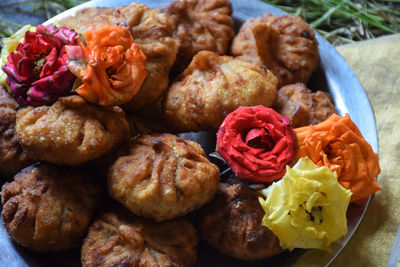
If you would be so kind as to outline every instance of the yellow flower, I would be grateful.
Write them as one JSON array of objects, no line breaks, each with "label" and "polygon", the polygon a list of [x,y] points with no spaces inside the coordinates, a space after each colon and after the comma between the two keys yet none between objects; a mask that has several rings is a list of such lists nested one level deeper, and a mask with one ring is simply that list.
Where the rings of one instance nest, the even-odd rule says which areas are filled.
[{"label": "yellow flower", "polygon": [[3,47],[0,54],[0,85],[5,86],[7,86],[6,81],[6,74],[2,71],[2,67],[6,64],[8,63],[7,56],[13,51],[15,51],[16,47],[18,44],[23,42],[24,40],[25,34],[28,30],[32,32],[36,30],[36,27],[29,25],[25,25],[11,36],[3,39]]},{"label": "yellow flower", "polygon": [[347,224],[346,213],[352,192],[342,187],[337,180],[337,175],[325,166],[317,168],[308,157],[300,158],[293,168],[287,166],[285,176],[279,181],[273,184],[261,192],[267,197],[266,200],[259,198],[260,203],[266,213],[263,219],[262,224],[272,230],[276,236],[280,239],[280,247],[291,250],[295,248],[315,248],[329,251],[329,245],[347,233]]}]

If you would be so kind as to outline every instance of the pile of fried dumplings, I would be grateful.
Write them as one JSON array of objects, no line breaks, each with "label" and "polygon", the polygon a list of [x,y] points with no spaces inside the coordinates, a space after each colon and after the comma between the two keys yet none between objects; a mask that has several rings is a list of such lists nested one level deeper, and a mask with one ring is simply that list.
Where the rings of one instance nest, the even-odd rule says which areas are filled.
[{"label": "pile of fried dumplings", "polygon": [[311,91],[306,85],[320,61],[317,38],[311,27],[298,16],[268,14],[245,21],[236,34],[230,0],[176,0],[156,9],[135,3],[115,8],[92,8],[80,10],[73,16],[62,19],[56,24],[82,33],[87,27],[98,27],[105,24],[128,27],[134,39],[146,57],[146,78],[137,94],[125,105],[107,107],[95,105],[76,94],[60,97],[52,106],[20,107],[5,87],[0,89],[0,174],[6,181],[1,190],[2,221],[10,238],[27,249],[39,252],[57,252],[81,246],[81,266],[196,266],[199,242],[235,259],[250,261],[265,259],[286,252],[279,245],[279,239],[267,228],[261,224],[264,212],[258,201],[259,192],[270,184],[253,183],[228,175],[221,176],[221,164],[209,158],[200,144],[193,140],[198,132],[207,132],[213,137],[226,116],[239,107],[261,105],[272,108],[283,116],[288,117],[293,128],[320,123],[337,111],[330,97],[323,91]]}]

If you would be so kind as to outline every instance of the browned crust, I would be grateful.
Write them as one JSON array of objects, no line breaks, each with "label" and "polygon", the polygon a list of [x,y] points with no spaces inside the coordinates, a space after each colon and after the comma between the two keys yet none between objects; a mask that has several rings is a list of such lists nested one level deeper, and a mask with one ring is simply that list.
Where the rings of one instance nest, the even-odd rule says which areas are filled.
[{"label": "browned crust", "polygon": [[177,220],[158,223],[129,215],[112,212],[108,212],[99,217],[91,227],[82,247],[81,259],[83,267],[98,266],[193,266],[196,260],[196,248],[198,239],[194,227],[188,222],[181,220]]},{"label": "browned crust", "polygon": [[274,75],[278,77],[279,82],[278,87],[298,82],[307,83],[313,71],[319,62],[318,42],[312,28],[301,18],[291,15],[276,15],[266,14],[261,17],[250,19],[243,24],[237,36],[234,38],[231,49],[232,54],[242,60],[270,69]]},{"label": "browned crust", "polygon": [[102,107],[91,104],[78,95],[71,96],[59,98],[52,106],[28,107],[19,110],[17,114],[16,130],[22,144],[33,154],[36,159],[59,164],[74,165],[78,165],[106,154],[119,146],[129,135],[129,126],[124,113],[120,107]]},{"label": "browned crust", "polygon": [[32,250],[44,252],[59,251],[78,246],[86,233],[98,202],[100,193],[100,188],[76,170],[45,164],[36,164],[28,167],[15,176],[14,181],[3,185],[1,195],[3,208],[2,213],[2,221],[10,237],[18,243]]},{"label": "browned crust", "polygon": [[176,0],[167,4],[158,10],[161,12],[167,14],[174,30],[174,37],[176,44],[177,58],[174,64],[173,72],[178,73],[184,69],[190,62],[193,57],[199,52],[205,50],[214,51],[221,55],[225,54],[228,48],[230,42],[234,36],[234,22],[231,16],[232,12],[232,7],[229,0]]},{"label": "browned crust", "polygon": [[20,143],[20,139],[17,134],[15,129],[16,117],[17,111],[19,107],[18,105],[11,95],[9,95],[6,89],[0,86],[0,175],[10,178],[19,171],[33,162],[25,148]]},{"label": "browned crust", "polygon": [[250,189],[248,185],[238,179],[232,179],[224,183],[220,183],[219,189],[213,200],[202,209],[199,224],[199,229],[200,237],[210,245],[216,248],[223,253],[239,259],[248,260],[257,260],[273,256],[282,253],[283,249],[279,245],[279,239],[274,235],[272,231],[261,225],[264,212],[258,201],[258,197],[261,196],[256,190]]},{"label": "browned crust", "polygon": [[335,107],[327,94],[321,91],[313,92],[307,88],[305,84],[301,83],[295,83],[297,84],[288,85],[281,88],[278,92],[278,96],[274,107],[281,115],[289,118],[291,122],[291,126],[294,128],[317,124],[329,118],[332,114],[336,113]]},{"label": "browned crust", "polygon": [[121,151],[121,155],[110,168],[108,179],[109,194],[116,200],[120,202],[135,214],[161,221],[178,217],[198,208],[210,200],[218,189],[219,175],[219,168],[208,161],[204,152],[200,145],[192,141],[187,141],[170,134],[140,135],[130,140]]}]

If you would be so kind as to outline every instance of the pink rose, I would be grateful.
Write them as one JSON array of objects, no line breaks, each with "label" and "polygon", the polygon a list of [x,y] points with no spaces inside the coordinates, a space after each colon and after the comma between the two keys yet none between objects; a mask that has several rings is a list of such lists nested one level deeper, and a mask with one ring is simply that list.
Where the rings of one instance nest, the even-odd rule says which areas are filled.
[{"label": "pink rose", "polygon": [[67,58],[64,45],[76,44],[75,40],[77,33],[67,28],[62,27],[48,26],[38,25],[36,32],[26,32],[24,42],[17,45],[15,52],[11,52],[7,59],[9,63],[4,66],[3,70],[7,75],[6,83],[10,86],[12,94],[18,103],[23,106],[28,105],[36,106],[45,105],[50,105],[56,101],[59,97],[65,95],[71,90],[75,77],[67,68]]}]

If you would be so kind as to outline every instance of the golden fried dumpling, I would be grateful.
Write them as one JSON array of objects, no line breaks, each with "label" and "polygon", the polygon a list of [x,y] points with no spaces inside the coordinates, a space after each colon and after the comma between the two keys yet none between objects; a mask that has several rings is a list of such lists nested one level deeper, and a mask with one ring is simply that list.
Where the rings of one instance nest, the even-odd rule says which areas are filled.
[{"label": "golden fried dumpling", "polygon": [[[68,26],[79,32],[84,30],[90,25],[97,27],[105,24],[109,24],[113,26],[122,26],[129,27],[132,35],[134,39],[146,57],[146,78],[141,87],[140,91],[124,107],[130,110],[136,110],[141,109],[154,102],[161,97],[168,85],[169,81],[168,75],[171,67],[176,59],[175,44],[173,37],[173,30],[166,14],[162,14],[141,4],[133,3],[131,5],[119,7],[111,11],[107,9],[103,10],[90,12],[87,10],[83,12],[77,12],[74,20],[70,18],[62,20],[58,24],[62,26]],[[95,14],[99,13],[103,15],[97,15],[93,17],[88,16],[92,13]]]},{"label": "golden fried dumpling", "polygon": [[262,70],[258,67],[246,62],[227,56],[220,56],[213,52],[207,51],[202,51],[195,56],[188,67],[173,83],[169,88],[164,98],[164,112],[165,120],[177,131],[190,131],[213,130],[217,129],[228,114],[241,106],[250,106],[263,105],[269,108],[274,102],[276,97],[277,85],[277,79],[271,72]]},{"label": "golden fried dumpling", "polygon": [[183,220],[176,220],[158,223],[121,212],[108,212],[99,217],[90,228],[88,235],[83,244],[81,254],[82,267],[103,266],[146,266],[161,267],[168,266],[179,267],[194,266],[196,259],[196,249],[198,238],[195,229],[190,223]]},{"label": "golden fried dumpling", "polygon": [[2,221],[10,237],[18,243],[34,251],[48,252],[65,250],[80,245],[86,233],[100,198],[101,189],[94,183],[75,169],[57,166],[46,163],[30,165],[15,176],[14,181],[5,184],[2,189],[1,198],[3,207],[2,214]]},{"label": "golden fried dumpling", "polygon": [[159,135],[140,135],[132,139],[122,148],[121,155],[110,168],[108,176],[108,187],[110,196],[121,203],[130,210],[137,215],[161,221],[178,217],[198,208],[210,200],[218,189],[219,175],[219,168],[208,161],[204,151],[198,143],[181,139],[171,134],[163,134]]},{"label": "golden fried dumpling", "polygon": [[337,112],[329,97],[323,91],[318,91],[314,93],[306,87],[306,85],[302,83],[297,83],[282,87],[278,92],[277,99],[274,106],[275,110],[283,116],[288,117],[291,122],[291,126],[294,128],[310,125],[317,124],[329,118],[333,114]]},{"label": "golden fried dumpling", "polygon": [[262,220],[265,213],[258,201],[258,197],[263,196],[258,192],[263,188],[254,189],[250,188],[248,184],[236,178],[234,179],[230,178],[225,183],[220,183],[218,192],[211,202],[200,210],[199,225],[199,236],[210,245],[223,253],[238,259],[249,260],[257,260],[273,256],[282,253],[283,249],[279,245],[279,238],[270,230],[262,225]]},{"label": "golden fried dumpling", "polygon": [[0,87],[0,175],[3,175],[7,177],[11,177],[25,167],[33,162],[28,153],[20,143],[20,139],[16,133],[15,129],[16,117],[17,111],[19,107],[17,103],[11,95],[7,91],[4,87]]},{"label": "golden fried dumpling", "polygon": [[80,96],[75,95],[59,98],[52,106],[28,107],[19,110],[17,114],[16,130],[21,142],[29,151],[35,159],[59,164],[78,165],[106,154],[117,147],[129,137],[129,125],[122,109],[118,107],[104,107],[96,106],[87,102]]},{"label": "golden fried dumpling", "polygon": [[228,48],[230,42],[234,36],[234,22],[231,16],[232,12],[232,7],[229,0],[175,0],[162,7],[159,11],[168,14],[170,18],[169,20],[174,28],[174,37],[177,47],[177,58],[174,64],[174,72],[181,72],[190,62],[193,57],[199,52],[203,50],[208,50],[216,52],[221,55],[225,54]]},{"label": "golden fried dumpling", "polygon": [[259,66],[268,68],[279,80],[278,88],[288,84],[299,82],[306,83],[319,62],[318,42],[312,28],[301,18],[291,15],[276,15],[266,14],[261,17],[250,19],[243,24],[238,34],[234,39],[231,48],[231,53],[239,59],[247,61]]}]

